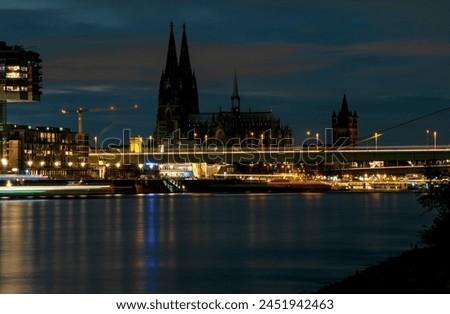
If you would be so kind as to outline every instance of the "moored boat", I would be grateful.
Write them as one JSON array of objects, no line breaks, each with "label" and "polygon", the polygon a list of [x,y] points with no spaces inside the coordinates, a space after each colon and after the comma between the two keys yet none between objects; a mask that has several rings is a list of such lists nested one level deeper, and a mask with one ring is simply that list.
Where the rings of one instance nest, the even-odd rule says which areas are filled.
[{"label": "moored boat", "polygon": [[215,179],[183,180],[182,184],[185,188],[185,192],[198,193],[284,193],[307,192],[323,192],[331,190],[331,185],[317,181],[289,181],[285,180],[263,181],[235,179]]},{"label": "moored boat", "polygon": [[51,196],[63,196],[86,195],[94,195],[107,194],[113,192],[111,185],[105,182],[88,184],[82,181],[51,180],[46,177],[37,176],[15,175],[2,175],[0,178],[0,197],[27,197],[40,196],[44,197]]}]

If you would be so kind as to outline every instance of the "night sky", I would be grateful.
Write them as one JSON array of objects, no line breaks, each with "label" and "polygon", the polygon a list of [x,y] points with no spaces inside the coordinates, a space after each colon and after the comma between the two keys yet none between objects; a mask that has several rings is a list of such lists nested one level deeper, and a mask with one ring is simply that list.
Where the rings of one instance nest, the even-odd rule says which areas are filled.
[{"label": "night sky", "polygon": [[[235,68],[238,76],[242,110],[263,111],[273,110],[274,114],[293,129],[295,142],[300,143],[306,136],[306,132],[325,134],[324,129],[331,126],[331,113],[339,108],[345,92],[351,109],[358,112],[361,137],[450,106],[450,1],[386,0],[282,0],[202,1],[96,0],[0,0],[0,40],[38,52],[43,60],[43,95],[39,103],[9,104],[7,122],[37,126],[64,126],[76,130],[76,115],[60,115],[60,108],[127,106],[136,103],[142,105],[140,110],[109,113],[86,113],[85,130],[103,140],[109,137],[122,137],[122,129],[130,129],[133,135],[150,136],[155,127],[159,81],[165,63],[170,25],[173,20],[178,53],[181,44],[182,26],[186,23],[191,62],[197,77],[201,112],[229,110]],[[378,145],[426,145],[426,129],[438,132],[437,145],[450,144],[450,111],[385,133],[378,141]]]}]

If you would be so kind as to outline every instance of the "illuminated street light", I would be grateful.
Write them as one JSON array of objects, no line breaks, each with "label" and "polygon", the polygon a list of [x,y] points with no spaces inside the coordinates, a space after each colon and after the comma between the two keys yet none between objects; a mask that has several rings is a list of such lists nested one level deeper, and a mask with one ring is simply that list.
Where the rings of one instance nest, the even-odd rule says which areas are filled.
[{"label": "illuminated street light", "polygon": [[436,151],[437,143],[437,132],[435,131],[433,132],[434,142],[434,148]]},{"label": "illuminated street light", "polygon": [[428,128],[426,131],[426,145],[428,148],[429,144],[429,135],[430,131]]},{"label": "illuminated street light", "polygon": [[376,132],[374,136],[375,144],[375,148],[377,151],[378,143],[378,138],[380,135]]},{"label": "illuminated street light", "polygon": [[6,158],[2,158],[1,160],[1,164],[3,169],[1,170],[6,171],[5,167],[6,168],[8,164],[8,160]]},{"label": "illuminated street light", "polygon": [[319,146],[319,133],[316,133],[316,144],[318,148]]},{"label": "illuminated street light", "polygon": [[98,137],[96,136],[94,136],[94,145],[95,153],[97,153],[98,141]]}]

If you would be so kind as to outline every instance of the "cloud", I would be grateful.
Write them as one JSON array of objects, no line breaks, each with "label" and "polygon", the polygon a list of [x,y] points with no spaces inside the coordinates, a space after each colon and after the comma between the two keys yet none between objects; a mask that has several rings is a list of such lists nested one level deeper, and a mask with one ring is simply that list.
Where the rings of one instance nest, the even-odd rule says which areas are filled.
[{"label": "cloud", "polygon": [[416,39],[418,40],[380,41],[354,44],[342,47],[342,50],[346,50],[355,54],[376,54],[391,55],[411,57],[450,56],[450,43],[446,42],[432,41],[424,39]]},{"label": "cloud", "polygon": [[239,44],[203,44],[196,46],[191,46],[191,58],[194,65],[204,71],[208,78],[215,79],[219,79],[230,78],[233,74],[235,68],[241,77],[245,76],[268,75],[279,75],[289,73],[296,73],[310,71],[324,66],[324,64],[317,62],[310,62],[310,60],[303,60],[299,57],[306,46],[297,44],[278,42],[251,42]]},{"label": "cloud", "polygon": [[113,86],[109,85],[89,85],[87,86],[82,86],[78,87],[78,90],[86,92],[95,93],[105,93],[111,91],[113,88]]}]

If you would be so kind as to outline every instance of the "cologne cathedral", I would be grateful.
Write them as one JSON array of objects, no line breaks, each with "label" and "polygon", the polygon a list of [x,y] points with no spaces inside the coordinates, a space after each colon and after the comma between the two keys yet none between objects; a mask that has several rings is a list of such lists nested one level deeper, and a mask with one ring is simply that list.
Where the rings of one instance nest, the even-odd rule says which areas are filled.
[{"label": "cologne cathedral", "polygon": [[178,60],[173,29],[173,23],[170,27],[169,43],[165,68],[161,76],[158,103],[158,107],[155,136],[156,142],[160,144],[167,140],[178,143],[188,144],[207,140],[209,144],[213,143],[219,146],[248,145],[265,145],[288,146],[292,145],[292,133],[288,126],[282,126],[279,119],[275,118],[271,111],[263,112],[241,111],[236,72],[234,79],[230,111],[224,111],[220,108],[218,112],[200,113],[199,108],[199,101],[196,77],[191,67],[185,27],[184,25],[179,59]]},{"label": "cologne cathedral", "polygon": [[188,130],[188,115],[199,114],[199,109],[197,85],[195,74],[191,68],[185,28],[183,26],[183,34],[179,62],[177,54],[172,23],[171,25],[168,50],[165,68],[161,76],[159,92],[158,107],[155,136],[158,142],[162,139],[173,137],[175,131],[180,130],[180,135],[186,137]]}]

